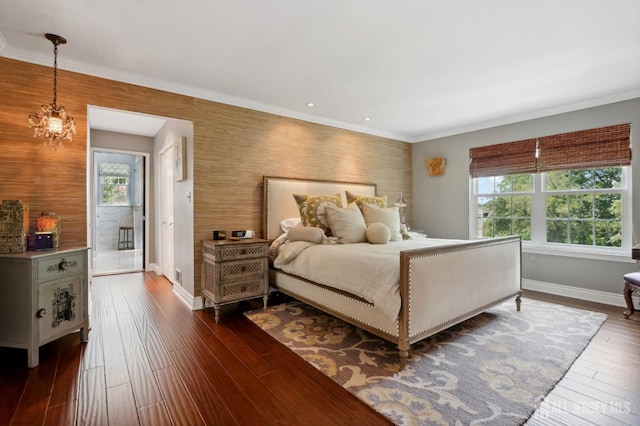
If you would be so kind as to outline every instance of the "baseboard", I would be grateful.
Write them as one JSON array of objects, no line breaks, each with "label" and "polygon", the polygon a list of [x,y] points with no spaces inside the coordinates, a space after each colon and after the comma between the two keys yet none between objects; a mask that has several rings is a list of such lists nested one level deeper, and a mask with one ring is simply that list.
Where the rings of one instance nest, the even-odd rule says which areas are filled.
[{"label": "baseboard", "polygon": [[541,292],[561,296],[567,297],[599,303],[620,307],[626,307],[621,287],[620,294],[580,288],[563,285],[526,279],[522,280],[523,289]]},{"label": "baseboard", "polygon": [[[202,309],[202,298],[193,296],[188,292],[180,285],[173,282],[172,283],[173,292],[192,310],[197,310]],[[160,271],[159,265],[154,263],[150,263],[147,268],[147,270],[152,271],[159,275],[162,275]]]},{"label": "baseboard", "polygon": [[173,286],[173,292],[192,310],[197,310],[202,309],[202,298],[193,296],[182,287],[174,283]]},{"label": "baseboard", "polygon": [[150,263],[147,267],[146,269],[157,274],[160,274],[160,270],[159,265],[158,265],[154,263]]}]

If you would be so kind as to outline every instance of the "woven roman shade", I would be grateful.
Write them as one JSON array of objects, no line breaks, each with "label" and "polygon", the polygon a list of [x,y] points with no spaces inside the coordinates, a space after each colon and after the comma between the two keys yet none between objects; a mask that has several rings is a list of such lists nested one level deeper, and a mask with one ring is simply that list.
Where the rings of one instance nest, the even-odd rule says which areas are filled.
[{"label": "woven roman shade", "polygon": [[499,144],[474,148],[470,149],[470,161],[469,172],[472,178],[482,177],[532,173],[536,173],[536,139],[529,139],[520,141]]},{"label": "woven roman shade", "polygon": [[[472,178],[543,172],[558,170],[569,170],[621,166],[629,165],[631,160],[630,133],[630,123],[567,133],[481,147],[470,149],[470,161],[469,172]],[[538,149],[538,158],[536,158],[536,144]]]},{"label": "woven roman shade", "polygon": [[538,171],[543,172],[558,170],[565,170],[625,166],[630,164],[631,160],[630,133],[630,123],[611,126],[544,137],[539,138],[539,144],[540,154],[538,160]]}]

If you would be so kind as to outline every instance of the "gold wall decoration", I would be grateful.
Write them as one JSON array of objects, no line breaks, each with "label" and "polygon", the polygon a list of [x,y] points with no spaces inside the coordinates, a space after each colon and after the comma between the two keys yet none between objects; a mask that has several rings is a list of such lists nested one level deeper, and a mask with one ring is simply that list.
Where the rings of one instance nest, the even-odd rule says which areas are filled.
[{"label": "gold wall decoration", "polygon": [[428,170],[430,176],[440,176],[444,175],[445,171],[445,157],[439,157],[437,158],[432,158],[425,160],[425,164]]}]

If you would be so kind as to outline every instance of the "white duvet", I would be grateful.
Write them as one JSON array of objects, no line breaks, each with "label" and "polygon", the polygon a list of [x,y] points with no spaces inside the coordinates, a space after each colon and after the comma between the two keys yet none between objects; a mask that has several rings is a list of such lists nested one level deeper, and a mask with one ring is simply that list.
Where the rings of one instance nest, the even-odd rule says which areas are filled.
[{"label": "white duvet", "polygon": [[285,272],[356,295],[374,305],[391,322],[397,318],[400,307],[399,283],[400,251],[455,244],[462,241],[456,240],[426,239],[413,240],[392,241],[387,244],[373,244],[365,243],[332,245],[311,243],[303,241],[290,242],[280,247],[274,263],[275,267]]}]

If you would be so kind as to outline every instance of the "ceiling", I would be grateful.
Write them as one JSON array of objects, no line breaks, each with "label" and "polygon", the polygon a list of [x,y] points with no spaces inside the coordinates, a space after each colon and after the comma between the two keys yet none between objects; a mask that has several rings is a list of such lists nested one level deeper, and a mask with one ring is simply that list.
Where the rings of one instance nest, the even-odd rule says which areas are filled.
[{"label": "ceiling", "polygon": [[88,107],[88,117],[89,125],[92,130],[102,130],[120,133],[137,135],[150,137],[154,137],[164,125],[167,121],[167,119],[160,117],[111,109],[92,106]]},{"label": "ceiling", "polygon": [[[0,56],[53,66],[53,45],[43,37],[48,31],[65,37],[68,43],[59,47],[59,68],[405,141],[414,142],[640,97],[640,0],[542,0],[523,2],[503,0],[463,1],[409,0],[395,2],[378,0],[270,1],[246,0],[144,0],[80,1],[58,0],[1,0],[0,5]],[[59,102],[64,105],[64,87],[59,87]]]}]

